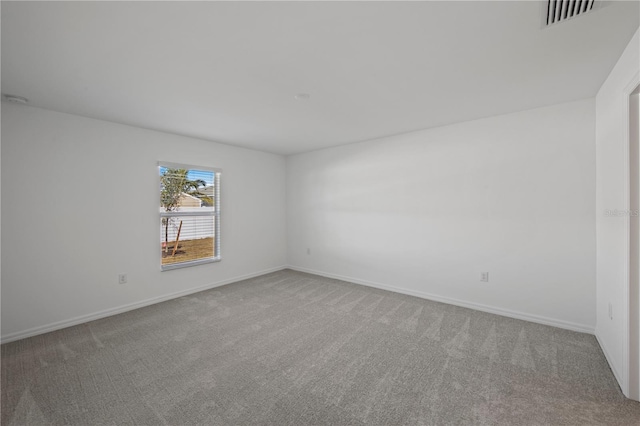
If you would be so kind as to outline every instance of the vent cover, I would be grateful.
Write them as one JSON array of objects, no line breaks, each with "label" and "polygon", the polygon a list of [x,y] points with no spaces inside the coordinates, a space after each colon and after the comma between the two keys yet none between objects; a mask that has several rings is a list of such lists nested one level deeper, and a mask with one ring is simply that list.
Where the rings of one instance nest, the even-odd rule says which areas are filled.
[{"label": "vent cover", "polygon": [[553,25],[590,12],[594,9],[595,0],[548,0],[547,6],[545,12],[544,20],[547,26]]}]

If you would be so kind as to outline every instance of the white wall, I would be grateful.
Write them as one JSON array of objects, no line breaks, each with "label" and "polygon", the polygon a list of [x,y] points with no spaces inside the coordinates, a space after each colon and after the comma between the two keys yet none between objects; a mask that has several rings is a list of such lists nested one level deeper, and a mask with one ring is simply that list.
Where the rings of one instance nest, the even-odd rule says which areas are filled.
[{"label": "white wall", "polygon": [[[627,280],[628,242],[628,216],[605,216],[605,210],[625,210],[629,209],[628,178],[628,143],[625,105],[628,101],[628,95],[624,93],[626,88],[637,76],[640,66],[640,37],[637,31],[616,65],[600,89],[596,97],[596,174],[597,178],[596,193],[597,265],[597,326],[596,333],[611,366],[622,387],[623,391],[627,392],[624,377],[623,365],[626,322],[625,313]],[[610,302],[613,308],[613,320],[608,317],[608,306]]]},{"label": "white wall", "polygon": [[[595,324],[595,209],[594,100],[590,99],[291,156],[287,158],[288,260],[294,268],[379,286],[578,330],[593,331]],[[481,270],[490,272],[490,283],[479,282]]]},{"label": "white wall", "polygon": [[[285,157],[225,145],[34,108],[3,103],[2,114],[2,335],[5,340],[82,320],[96,313],[108,313],[119,307],[223,282],[286,265],[285,216]],[[222,168],[222,262],[160,273],[160,256],[157,164],[158,160]],[[129,284],[117,285],[118,273],[128,273]]]}]

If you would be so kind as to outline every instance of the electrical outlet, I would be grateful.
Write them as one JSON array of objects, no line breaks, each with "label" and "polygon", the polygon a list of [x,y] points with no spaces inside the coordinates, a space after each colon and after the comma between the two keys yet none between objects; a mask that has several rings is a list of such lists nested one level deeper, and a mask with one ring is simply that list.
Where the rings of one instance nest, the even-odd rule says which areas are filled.
[{"label": "electrical outlet", "polygon": [[127,274],[119,274],[118,277],[118,283],[121,284],[126,284],[128,280],[127,279]]},{"label": "electrical outlet", "polygon": [[481,275],[480,281],[484,282],[488,282],[489,280],[489,272],[482,272]]},{"label": "electrical outlet", "polygon": [[307,255],[310,255],[311,253],[311,252],[310,248],[307,248],[306,251],[307,251]]}]

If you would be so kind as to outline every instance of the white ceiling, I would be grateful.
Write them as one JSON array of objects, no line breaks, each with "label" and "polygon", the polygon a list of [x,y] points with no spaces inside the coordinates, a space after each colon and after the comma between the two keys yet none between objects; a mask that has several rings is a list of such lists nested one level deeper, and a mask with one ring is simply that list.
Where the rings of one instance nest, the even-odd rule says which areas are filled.
[{"label": "white ceiling", "polygon": [[[639,2],[615,2],[589,14],[542,30],[540,2],[511,2],[353,2],[195,3],[173,2],[2,2],[2,92],[27,97],[30,105],[277,153],[289,154],[594,96],[639,25]],[[298,92],[312,95],[308,100],[293,99]]]}]

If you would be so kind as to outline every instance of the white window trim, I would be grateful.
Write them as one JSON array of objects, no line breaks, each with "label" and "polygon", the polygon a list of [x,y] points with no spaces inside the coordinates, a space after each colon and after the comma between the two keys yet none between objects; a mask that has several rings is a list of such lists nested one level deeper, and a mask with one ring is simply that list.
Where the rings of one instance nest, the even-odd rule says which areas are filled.
[{"label": "white window trim", "polygon": [[[181,169],[209,171],[214,173],[214,193],[215,207],[213,211],[204,213],[200,212],[160,212],[158,219],[158,226],[160,226],[163,217],[196,216],[210,216],[214,217],[214,231],[215,235],[214,242],[214,250],[215,256],[211,258],[201,259],[191,261],[162,265],[162,257],[159,262],[161,271],[166,271],[184,268],[204,264],[212,263],[221,261],[221,251],[220,224],[221,220],[220,207],[220,178],[222,173],[222,169],[209,167],[178,163],[159,161],[157,164],[158,169],[161,167]],[[160,185],[160,175],[157,170],[157,176],[158,182]]]}]

